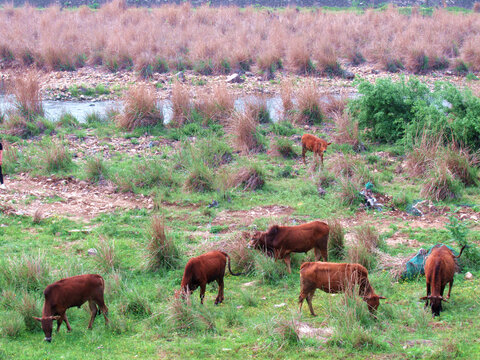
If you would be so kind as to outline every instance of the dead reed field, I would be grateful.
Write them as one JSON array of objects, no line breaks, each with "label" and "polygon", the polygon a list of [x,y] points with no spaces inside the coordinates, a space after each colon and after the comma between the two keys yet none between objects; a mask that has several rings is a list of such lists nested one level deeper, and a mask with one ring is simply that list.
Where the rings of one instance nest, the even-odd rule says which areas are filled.
[{"label": "dead reed field", "polygon": [[189,5],[167,5],[156,8],[128,8],[120,1],[114,1],[95,11],[87,7],[61,10],[57,5],[40,10],[30,6],[15,8],[10,4],[0,8],[0,61],[4,67],[33,65],[48,70],[73,70],[86,65],[102,65],[110,70],[135,69],[145,76],[152,72],[176,71],[191,68],[203,74],[226,73],[242,69],[247,70],[252,64],[267,72],[283,67],[298,74],[309,74],[315,71],[324,74],[336,73],[339,59],[355,64],[365,61],[376,64],[384,70],[395,71],[403,68],[414,73],[449,67],[455,70],[464,65],[471,70],[480,71],[480,52],[478,48],[480,28],[480,13],[455,13],[442,9],[434,10],[432,16],[422,16],[417,10],[410,15],[403,15],[393,6],[381,11],[370,9],[360,13],[352,12],[301,11],[291,8],[276,10],[230,7],[213,8],[206,6],[195,8]]}]

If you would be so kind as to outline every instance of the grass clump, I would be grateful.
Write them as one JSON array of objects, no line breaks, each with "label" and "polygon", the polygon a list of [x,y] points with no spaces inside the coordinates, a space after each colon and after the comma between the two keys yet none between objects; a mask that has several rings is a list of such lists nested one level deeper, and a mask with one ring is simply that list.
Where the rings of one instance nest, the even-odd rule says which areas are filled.
[{"label": "grass clump", "polygon": [[71,154],[66,146],[61,143],[56,141],[48,140],[39,145],[40,162],[39,167],[47,174],[55,172],[68,171],[73,164]]},{"label": "grass clump", "polygon": [[214,332],[216,329],[216,325],[214,315],[215,313],[208,310],[206,306],[202,306],[196,303],[190,304],[190,299],[184,300],[179,296],[175,298],[168,304],[165,316],[167,324],[171,327],[172,331],[176,331],[182,333],[197,333]]},{"label": "grass clump", "polygon": [[13,339],[18,338],[23,331],[25,327],[24,322],[20,314],[12,311],[10,312],[6,312],[0,321],[0,328],[1,334],[5,337],[11,338]]},{"label": "grass clump", "polygon": [[154,126],[159,125],[163,125],[163,115],[161,111],[157,106],[156,94],[154,89],[145,85],[138,85],[129,89],[124,98],[125,107],[123,112],[117,116],[116,121],[118,126],[123,129],[132,130],[138,127]]},{"label": "grass clump", "polygon": [[462,185],[460,181],[456,179],[448,167],[446,163],[440,163],[435,166],[428,175],[422,185],[421,196],[437,201],[456,199],[461,197],[462,189]]},{"label": "grass clump", "polygon": [[106,164],[104,160],[100,157],[91,157],[86,160],[85,164],[85,168],[84,172],[87,179],[93,182],[98,182],[104,180],[108,178],[108,169]]},{"label": "grass clump", "polygon": [[187,191],[202,192],[208,192],[214,190],[214,174],[212,170],[202,162],[193,162],[189,170],[189,173],[185,181],[184,186]]},{"label": "grass clump", "polygon": [[135,291],[128,291],[124,296],[123,300],[119,306],[119,312],[124,315],[129,316],[136,318],[146,318],[152,314],[152,310],[148,300],[142,295]]},{"label": "grass clump", "polygon": [[114,272],[120,268],[120,261],[116,251],[114,242],[110,243],[104,237],[100,237],[98,241],[97,248],[98,246],[97,254],[93,257],[98,269],[104,273]]},{"label": "grass clump", "polygon": [[284,158],[292,158],[296,157],[296,152],[294,151],[293,144],[289,139],[283,138],[277,138],[274,143],[272,151],[275,155],[280,156]]},{"label": "grass clump", "polygon": [[40,91],[40,82],[38,76],[33,72],[27,72],[26,76],[20,76],[15,78],[12,86],[8,91],[13,95],[15,108],[18,113],[28,121],[32,121],[39,116],[43,116],[44,114]]},{"label": "grass clump", "polygon": [[297,118],[296,122],[299,124],[316,125],[320,125],[324,118],[321,108],[320,99],[320,93],[314,82],[309,82],[303,87],[298,91],[297,95],[298,107]]},{"label": "grass clump", "polygon": [[257,252],[254,256],[255,256],[255,268],[254,273],[257,278],[263,283],[271,285],[278,284],[281,280],[285,279],[288,275],[287,267],[284,262],[280,260],[278,261],[271,257],[266,254]]},{"label": "grass clump", "polygon": [[340,260],[344,258],[345,254],[345,241],[344,239],[345,235],[345,231],[341,223],[335,219],[328,222],[329,228],[330,230],[328,244],[328,252],[329,258],[332,258]]},{"label": "grass clump", "polygon": [[155,271],[162,269],[172,269],[177,267],[180,259],[180,253],[172,238],[167,236],[165,233],[165,229],[164,220],[157,216],[152,219],[149,232],[150,238],[147,248],[147,266],[150,270]]},{"label": "grass clump", "polygon": [[229,125],[229,132],[234,137],[232,138],[234,148],[244,154],[259,152],[264,149],[263,141],[262,137],[257,128],[258,122],[254,115],[250,110],[243,113],[237,112],[231,117]]},{"label": "grass clump", "polygon": [[18,313],[22,316],[25,326],[26,330],[30,332],[41,330],[40,323],[33,318],[33,316],[37,316],[42,312],[37,306],[37,302],[35,298],[30,294],[28,292],[24,292],[23,296],[16,306]]},{"label": "grass clump", "polygon": [[380,240],[379,236],[374,227],[366,225],[362,225],[364,226],[357,227],[354,232],[355,238],[353,244],[349,247],[348,252],[348,261],[352,263],[358,263],[364,266],[369,270],[374,268],[376,264],[375,250],[379,247]]},{"label": "grass clump", "polygon": [[1,264],[0,269],[1,277],[0,282],[17,289],[23,289],[27,291],[43,291],[50,281],[51,267],[46,261],[44,254],[39,254],[36,256],[23,255],[14,259],[11,258],[7,259]]},{"label": "grass clump", "polygon": [[231,182],[232,186],[237,187],[242,186],[244,191],[248,190],[253,191],[257,190],[262,188],[265,183],[265,175],[263,171],[258,165],[253,165],[240,168],[233,176],[232,174]]}]

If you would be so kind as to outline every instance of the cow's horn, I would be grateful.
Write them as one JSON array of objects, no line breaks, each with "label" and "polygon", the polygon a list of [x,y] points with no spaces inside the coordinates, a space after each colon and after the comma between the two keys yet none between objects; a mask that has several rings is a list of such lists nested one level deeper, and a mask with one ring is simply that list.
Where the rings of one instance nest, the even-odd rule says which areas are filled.
[{"label": "cow's horn", "polygon": [[42,320],[42,318],[37,317],[33,317],[34,319],[41,322]]},{"label": "cow's horn", "polygon": [[379,299],[388,299],[386,297],[382,296],[378,296]]},{"label": "cow's horn", "polygon": [[441,300],[446,302],[450,302],[442,296],[441,295]]}]

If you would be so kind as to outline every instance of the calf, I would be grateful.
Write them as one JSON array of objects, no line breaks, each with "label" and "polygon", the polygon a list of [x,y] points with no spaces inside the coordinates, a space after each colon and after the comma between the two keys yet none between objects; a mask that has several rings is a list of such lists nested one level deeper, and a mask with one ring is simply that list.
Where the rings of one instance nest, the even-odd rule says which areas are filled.
[{"label": "calf", "polygon": [[232,273],[230,266],[230,257],[225,252],[217,251],[211,251],[197,257],[191,258],[186,264],[181,284],[182,294],[188,294],[192,292],[198,287],[200,287],[200,296],[201,304],[203,304],[204,297],[206,289],[206,284],[215,281],[217,281],[219,288],[218,294],[215,301],[215,306],[224,300],[224,283],[223,279],[225,274],[225,269],[228,258],[228,268],[231,275],[236,276],[242,275],[239,273]]},{"label": "calf", "polygon": [[[444,245],[436,245],[432,250],[425,263],[425,271],[427,292],[427,296],[421,298],[421,300],[426,300],[425,308],[427,307],[430,299],[430,303],[433,316],[438,316],[442,310],[442,301],[447,301],[450,296],[454,278],[454,274],[457,267],[456,258],[460,257],[466,245],[463,246],[458,256],[454,256],[451,250]],[[443,297],[444,290],[447,283],[449,283],[449,290],[446,298]]]},{"label": "calf", "polygon": [[53,320],[57,320],[57,333],[63,321],[65,321],[68,331],[72,331],[66,315],[66,310],[75,306],[79,307],[87,301],[89,302],[91,316],[88,329],[91,329],[97,313],[103,312],[106,324],[108,324],[107,314],[108,310],[104,302],[104,291],[105,285],[104,280],[100,275],[94,274],[86,274],[63,279],[47,286],[44,292],[45,300],[41,318],[35,317],[33,318],[41,322],[43,330],[45,334],[45,341],[51,342],[52,334]]},{"label": "calf", "polygon": [[321,159],[322,166],[323,168],[323,155],[327,148],[331,143],[327,143],[326,141],[315,136],[310,134],[304,134],[301,139],[302,145],[302,155],[305,166],[306,164],[305,155],[307,151],[312,151],[315,155],[319,155]]},{"label": "calf", "polygon": [[296,226],[282,226],[274,225],[266,232],[256,232],[253,237],[248,246],[250,248],[257,248],[262,250],[269,255],[277,259],[283,259],[287,266],[289,274],[291,273],[290,258],[290,253],[307,252],[313,248],[315,253],[315,259],[318,261],[322,257],[324,261],[328,261],[328,254],[327,250],[329,233],[329,227],[326,223],[318,221],[311,222]]},{"label": "calf", "polygon": [[385,299],[385,297],[376,294],[368,279],[368,272],[366,268],[360,264],[338,263],[314,262],[302,263],[300,270],[300,285],[301,289],[299,299],[299,310],[301,313],[302,303],[306,297],[311,314],[316,317],[312,305],[312,299],[316,289],[320,289],[328,293],[337,293],[352,290],[355,285],[359,285],[359,294],[367,304],[370,312],[374,313],[377,309],[379,305],[379,299]]}]

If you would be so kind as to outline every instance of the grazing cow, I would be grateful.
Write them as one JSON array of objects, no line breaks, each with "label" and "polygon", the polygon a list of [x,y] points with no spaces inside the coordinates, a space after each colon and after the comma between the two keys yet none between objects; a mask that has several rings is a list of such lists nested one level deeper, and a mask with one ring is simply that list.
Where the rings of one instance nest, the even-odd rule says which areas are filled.
[{"label": "grazing cow", "polygon": [[320,289],[328,293],[337,293],[352,290],[355,285],[359,285],[359,294],[367,304],[370,312],[374,313],[377,309],[379,305],[379,299],[385,299],[385,297],[376,294],[368,279],[368,272],[366,268],[360,264],[338,263],[314,262],[302,263],[300,270],[300,285],[301,289],[299,299],[299,310],[301,313],[302,303],[306,297],[311,314],[316,317],[312,305],[312,299],[316,289]]},{"label": "grazing cow", "polygon": [[[438,316],[442,310],[442,301],[446,301],[449,299],[453,283],[455,270],[457,269],[456,258],[460,257],[466,245],[463,246],[458,256],[454,256],[451,250],[444,245],[437,245],[432,249],[430,254],[427,258],[425,264],[425,271],[427,292],[427,296],[420,298],[420,300],[426,300],[425,308],[430,300],[431,307],[433,316]],[[446,298],[442,297],[446,284],[449,283],[449,290]]]},{"label": "grazing cow", "polygon": [[302,145],[302,155],[305,166],[306,164],[305,155],[307,151],[312,151],[314,155],[319,155],[321,159],[322,166],[323,168],[323,155],[327,148],[332,142],[327,143],[326,141],[315,136],[310,134],[304,134],[301,139]]},{"label": "grazing cow", "polygon": [[217,281],[219,288],[218,294],[215,301],[215,306],[224,300],[224,279],[226,263],[228,258],[228,268],[231,275],[236,276],[242,275],[239,273],[232,273],[230,266],[230,257],[225,252],[217,251],[211,251],[197,257],[191,258],[186,264],[181,284],[181,289],[183,294],[188,294],[194,291],[198,287],[200,287],[200,296],[201,304],[203,304],[204,297],[206,289],[206,284],[215,281]]},{"label": "grazing cow", "polygon": [[104,292],[105,284],[104,280],[100,275],[94,274],[85,274],[62,279],[52,284],[48,285],[44,291],[45,301],[41,318],[35,317],[33,318],[41,322],[43,330],[45,334],[45,341],[51,342],[52,334],[53,320],[57,320],[57,333],[63,320],[65,321],[68,331],[72,330],[66,315],[66,310],[75,306],[79,307],[87,301],[89,302],[91,316],[88,329],[91,329],[95,318],[98,313],[102,312],[104,316],[106,325],[108,321],[107,315],[108,309],[104,302]]},{"label": "grazing cow", "polygon": [[269,255],[277,259],[283,259],[287,266],[289,274],[291,273],[290,258],[290,253],[294,253],[307,252],[313,248],[315,253],[315,258],[318,262],[321,256],[324,261],[328,261],[328,254],[327,249],[329,233],[329,227],[326,223],[318,221],[311,222],[296,226],[282,226],[274,225],[266,232],[256,232],[253,236],[248,246],[250,248],[257,248],[262,250]]}]

